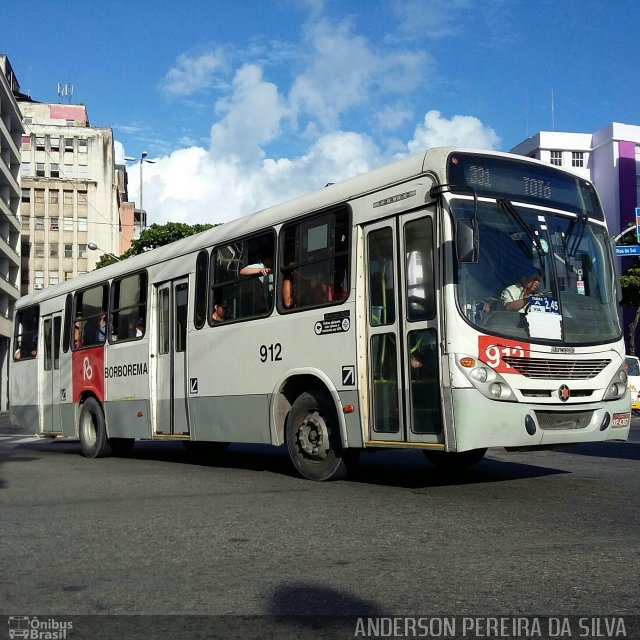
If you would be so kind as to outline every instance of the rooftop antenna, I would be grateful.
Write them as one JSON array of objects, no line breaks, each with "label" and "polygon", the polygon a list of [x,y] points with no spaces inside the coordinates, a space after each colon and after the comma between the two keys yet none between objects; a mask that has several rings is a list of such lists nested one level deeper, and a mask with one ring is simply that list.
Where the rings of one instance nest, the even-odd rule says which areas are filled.
[{"label": "rooftop antenna", "polygon": [[73,95],[73,85],[70,83],[58,83],[57,88],[58,96],[61,101],[66,97],[67,99],[67,103],[70,103]]}]

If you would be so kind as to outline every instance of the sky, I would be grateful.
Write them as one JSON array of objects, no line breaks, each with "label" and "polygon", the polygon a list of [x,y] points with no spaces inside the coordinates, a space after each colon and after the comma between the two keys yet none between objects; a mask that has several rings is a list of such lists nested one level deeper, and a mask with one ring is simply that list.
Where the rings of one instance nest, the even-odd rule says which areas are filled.
[{"label": "sky", "polygon": [[[149,222],[222,223],[435,146],[452,145],[507,151],[538,131],[594,132],[613,121],[640,125],[640,85],[636,25],[640,23],[640,3],[635,0],[175,0],[98,1],[0,0],[0,52],[8,56],[23,92],[42,102],[83,103],[92,126],[112,128],[126,155],[139,159],[144,150],[154,163],[144,163],[143,203]],[[129,162],[129,199],[139,204],[140,161]],[[58,83],[73,85],[73,98],[58,96]]]}]

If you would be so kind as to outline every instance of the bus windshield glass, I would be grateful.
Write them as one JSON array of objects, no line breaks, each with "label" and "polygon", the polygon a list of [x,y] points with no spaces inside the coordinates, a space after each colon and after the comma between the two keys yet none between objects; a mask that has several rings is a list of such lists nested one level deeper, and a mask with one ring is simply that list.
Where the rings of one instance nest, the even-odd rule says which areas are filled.
[{"label": "bus windshield glass", "polygon": [[473,189],[478,196],[501,197],[542,206],[560,209],[589,216],[598,220],[604,220],[604,214],[595,191],[591,183],[578,177],[551,167],[517,160],[466,153],[454,153],[449,157],[447,178],[453,192],[456,186]]},{"label": "bus windshield glass", "polygon": [[[577,345],[596,344],[619,339],[621,332],[617,310],[617,286],[612,254],[606,228],[585,218],[555,214],[528,205],[516,204],[501,199],[494,201],[479,200],[476,215],[479,239],[479,260],[475,263],[457,263],[457,297],[459,309],[466,319],[484,333],[493,334],[515,339],[559,345]],[[473,199],[454,199],[451,203],[454,221],[475,216]]]}]

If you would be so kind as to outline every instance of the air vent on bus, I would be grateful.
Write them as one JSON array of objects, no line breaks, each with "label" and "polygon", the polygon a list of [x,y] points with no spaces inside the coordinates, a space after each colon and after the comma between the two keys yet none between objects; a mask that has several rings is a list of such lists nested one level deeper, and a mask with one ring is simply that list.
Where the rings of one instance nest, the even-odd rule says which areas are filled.
[{"label": "air vent on bus", "polygon": [[597,376],[611,361],[607,359],[590,360],[556,359],[529,358],[510,356],[504,356],[503,361],[523,375],[529,378],[540,379],[558,379],[562,380],[573,379],[589,379]]},{"label": "air vent on bus", "polygon": [[587,427],[591,422],[594,411],[571,411],[567,412],[551,411],[536,411],[535,414],[541,429],[548,430],[582,429]]}]

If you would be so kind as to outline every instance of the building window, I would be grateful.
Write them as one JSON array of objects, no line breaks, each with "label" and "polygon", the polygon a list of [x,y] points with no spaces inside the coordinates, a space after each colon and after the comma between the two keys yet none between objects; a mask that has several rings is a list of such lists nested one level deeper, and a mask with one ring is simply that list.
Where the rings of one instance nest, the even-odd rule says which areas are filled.
[{"label": "building window", "polygon": [[21,163],[21,176],[25,177],[31,175],[31,163],[27,161]]},{"label": "building window", "polygon": [[63,194],[63,201],[65,205],[73,205],[73,191],[64,191]]},{"label": "building window", "polygon": [[551,164],[554,165],[558,166],[562,166],[562,151],[553,150],[550,152],[551,156]]},{"label": "building window", "polygon": [[30,151],[31,147],[31,137],[29,136],[22,136],[22,150],[25,151]]},{"label": "building window", "polygon": [[64,138],[64,151],[73,153],[74,149],[74,138],[70,138],[66,137],[68,138]]},{"label": "building window", "polygon": [[58,258],[59,256],[59,248],[57,243],[54,243],[49,246],[50,251],[49,252],[50,257],[53,258]]},{"label": "building window", "polygon": [[65,271],[64,277],[65,281],[71,280],[73,277],[73,272],[67,271]]},{"label": "building window", "polygon": [[45,191],[42,189],[35,189],[34,192],[35,198],[35,202],[38,203],[44,204],[45,200]]},{"label": "building window", "polygon": [[63,222],[63,230],[66,231],[73,231],[74,229],[74,222],[73,218],[64,217]]},{"label": "building window", "polygon": [[50,230],[55,231],[59,231],[59,217],[55,216],[50,218]]},{"label": "building window", "polygon": [[45,137],[43,136],[36,136],[36,149],[39,151],[44,151],[45,149]]},{"label": "building window", "polygon": [[584,152],[572,152],[572,167],[584,167]]},{"label": "building window", "polygon": [[50,272],[49,275],[49,284],[52,286],[58,284],[59,280],[59,274],[56,272]]},{"label": "building window", "polygon": [[81,137],[78,141],[78,152],[81,153],[87,153],[87,149],[88,143],[87,139],[83,139]]},{"label": "building window", "polygon": [[51,152],[59,152],[59,144],[60,146],[59,138],[50,138],[50,148]]},{"label": "building window", "polygon": [[71,244],[65,244],[64,247],[64,257],[67,258],[73,258],[73,245]]},{"label": "building window", "polygon": [[86,180],[88,175],[87,165],[78,165],[77,170],[78,168],[78,176],[77,174],[78,179],[82,180]]},{"label": "building window", "polygon": [[78,258],[86,258],[87,256],[87,244],[78,244]]},{"label": "building window", "polygon": [[36,176],[40,177],[44,177],[45,175],[45,167],[44,163],[36,163]]},{"label": "building window", "polygon": [[86,232],[88,229],[87,219],[85,218],[79,218],[77,221],[77,228],[79,232]]},{"label": "building window", "polygon": [[87,217],[88,208],[87,191],[78,191],[78,216]]},{"label": "building window", "polygon": [[30,202],[30,198],[31,192],[29,188],[22,188],[22,196],[21,201],[24,203],[28,203]]},{"label": "building window", "polygon": [[29,230],[30,224],[30,219],[29,215],[22,214],[21,217],[21,228],[24,230]]},{"label": "building window", "polygon": [[36,217],[35,220],[35,230],[44,230],[44,217]]},{"label": "building window", "polygon": [[35,271],[34,274],[34,280],[35,288],[39,289],[43,288],[44,284],[44,271]]},{"label": "building window", "polygon": [[38,242],[36,242],[34,246],[34,254],[36,258],[44,258],[45,253],[44,252],[44,243]]},{"label": "building window", "polygon": [[50,204],[52,204],[57,205],[59,201],[59,191],[54,189],[49,191],[49,200]]},{"label": "building window", "polygon": [[59,169],[59,165],[56,163],[51,163],[50,168],[50,174],[52,178],[58,178],[60,174]]}]

